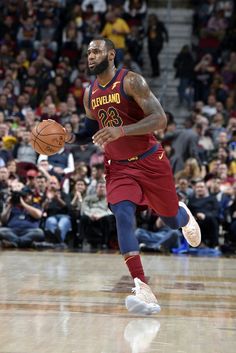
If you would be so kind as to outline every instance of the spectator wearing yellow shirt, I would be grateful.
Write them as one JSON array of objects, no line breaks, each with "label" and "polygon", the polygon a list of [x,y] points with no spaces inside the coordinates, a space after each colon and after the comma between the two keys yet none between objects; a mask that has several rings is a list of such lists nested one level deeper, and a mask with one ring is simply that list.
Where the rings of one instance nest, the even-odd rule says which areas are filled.
[{"label": "spectator wearing yellow shirt", "polygon": [[113,12],[108,12],[106,16],[106,22],[104,27],[101,33],[102,36],[112,40],[116,48],[116,63],[117,65],[121,62],[123,61],[124,54],[126,46],[126,36],[130,33],[130,29],[126,21],[120,17],[117,11],[119,11],[118,9],[114,9]]}]

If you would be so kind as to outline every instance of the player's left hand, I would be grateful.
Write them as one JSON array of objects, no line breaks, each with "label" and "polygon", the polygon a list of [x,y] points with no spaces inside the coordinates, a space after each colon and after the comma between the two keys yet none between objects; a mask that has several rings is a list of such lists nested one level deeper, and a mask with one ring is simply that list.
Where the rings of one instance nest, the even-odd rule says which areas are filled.
[{"label": "player's left hand", "polygon": [[97,146],[105,147],[108,143],[113,141],[121,137],[122,135],[122,131],[120,127],[106,127],[102,129],[96,132],[97,133],[93,136],[93,140],[94,144],[99,145]]}]

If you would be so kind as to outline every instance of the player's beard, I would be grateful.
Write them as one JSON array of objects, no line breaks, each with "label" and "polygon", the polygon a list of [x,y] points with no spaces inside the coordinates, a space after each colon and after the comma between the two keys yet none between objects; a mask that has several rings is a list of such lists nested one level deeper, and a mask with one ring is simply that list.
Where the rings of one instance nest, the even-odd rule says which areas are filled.
[{"label": "player's beard", "polygon": [[109,66],[108,55],[104,58],[105,59],[98,64],[92,69],[88,68],[88,71],[89,75],[98,75],[103,73]]}]

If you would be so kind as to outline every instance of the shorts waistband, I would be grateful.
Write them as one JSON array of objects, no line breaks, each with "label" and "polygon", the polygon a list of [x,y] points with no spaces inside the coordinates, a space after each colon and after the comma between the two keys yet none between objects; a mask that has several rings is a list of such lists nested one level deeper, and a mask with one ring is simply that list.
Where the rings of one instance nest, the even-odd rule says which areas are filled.
[{"label": "shorts waistband", "polygon": [[148,150],[143,153],[136,156],[131,157],[125,160],[117,160],[116,162],[124,163],[133,162],[140,160],[141,160],[147,157],[158,150],[159,146],[159,144],[157,144],[153,146]]}]

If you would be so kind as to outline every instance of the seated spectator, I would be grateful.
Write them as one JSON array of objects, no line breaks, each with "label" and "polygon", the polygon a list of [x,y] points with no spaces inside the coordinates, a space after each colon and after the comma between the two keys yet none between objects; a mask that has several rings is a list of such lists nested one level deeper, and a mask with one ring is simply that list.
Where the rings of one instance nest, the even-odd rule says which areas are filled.
[{"label": "seated spectator", "polygon": [[140,249],[142,251],[148,251],[167,252],[171,252],[171,248],[179,248],[181,244],[180,238],[182,238],[182,234],[180,230],[174,230],[165,225],[159,216],[156,221],[156,231],[150,231],[145,229],[139,228],[136,229],[135,234],[138,240]]},{"label": "seated spectator", "polygon": [[211,94],[208,96],[207,103],[207,104],[203,106],[202,111],[202,113],[203,115],[209,117],[207,118],[211,118],[217,113],[216,104],[216,99],[215,95]]},{"label": "seated spectator", "polygon": [[89,195],[85,197],[82,203],[81,214],[80,231],[79,240],[81,248],[84,240],[87,239],[88,243],[93,247],[101,246],[104,250],[109,246],[109,242],[111,235],[112,231],[114,231],[114,217],[108,206],[106,199],[106,190],[104,182],[98,182],[95,195]]},{"label": "seated spectator", "polygon": [[34,42],[34,47],[36,50],[42,45],[54,53],[56,52],[58,48],[57,37],[57,30],[56,25],[53,21],[53,19],[49,17],[44,17],[43,22],[39,27],[36,40]]},{"label": "seated spectator", "polygon": [[71,220],[69,215],[70,205],[70,196],[62,191],[60,185],[59,180],[55,176],[51,176],[50,180],[45,196],[45,200],[43,203],[43,208],[45,212],[46,216],[44,228],[48,239],[53,243],[64,243],[67,233],[72,229]]},{"label": "seated spectator", "polygon": [[176,186],[176,191],[179,197],[182,201],[187,202],[190,197],[192,196],[194,192],[188,179],[189,178],[184,177],[180,177]]},{"label": "seated spectator", "polygon": [[233,188],[233,190],[230,201],[229,202],[225,211],[226,212],[225,221],[225,228],[227,232],[226,236],[225,238],[226,242],[235,247],[236,245],[236,183],[234,183]]},{"label": "seated spectator", "polygon": [[44,240],[44,233],[40,226],[40,221],[42,217],[42,211],[39,206],[33,203],[32,196],[29,191],[23,189],[23,184],[21,185],[22,189],[20,190],[13,190],[11,195],[5,204],[1,216],[1,220],[4,227],[0,227],[0,239],[3,246],[8,247],[12,247],[16,248],[19,247],[24,248],[33,246],[33,242],[39,242]]},{"label": "seated spectator", "polygon": [[214,178],[210,179],[206,184],[210,192],[210,194],[215,196],[219,204],[219,211],[218,218],[219,222],[223,227],[227,219],[226,213],[226,209],[227,209],[231,199],[232,188],[231,187],[223,191],[222,192],[221,185],[221,180],[218,176]]},{"label": "seated spectator", "polygon": [[88,186],[87,190],[86,195],[94,195],[96,194],[97,184],[100,182],[104,182],[105,178],[104,173],[104,165],[102,164],[97,164],[93,166],[91,170],[91,180]]},{"label": "seated spectator", "polygon": [[17,38],[18,46],[21,48],[26,48],[33,49],[33,45],[36,38],[37,30],[37,29],[34,23],[34,18],[30,16],[27,17],[27,18],[23,20],[22,18],[21,23],[21,25],[19,29],[17,34]]},{"label": "seated spectator", "polygon": [[175,174],[175,178],[177,182],[181,179],[179,178],[186,178],[189,182],[192,180],[200,179],[204,178],[205,174],[204,168],[202,165],[200,169],[200,167],[197,160],[194,158],[189,158],[185,161],[184,166],[184,168]]},{"label": "seated spectator", "polygon": [[63,190],[68,193],[69,191],[69,185],[68,178],[70,174],[74,172],[75,168],[74,163],[74,159],[73,154],[64,147],[59,151],[59,152],[53,155],[49,156],[43,155],[39,155],[38,161],[38,165],[42,160],[47,160],[49,164],[48,172],[57,176],[58,180],[59,179],[63,186]]},{"label": "seated spectator", "polygon": [[219,243],[219,226],[218,222],[219,208],[219,204],[214,195],[210,195],[206,185],[204,181],[197,181],[195,185],[194,191],[194,195],[189,199],[188,207],[189,207],[193,215],[196,219],[200,227],[202,235],[202,246],[216,247]]},{"label": "seated spectator", "polygon": [[18,134],[18,138],[19,138],[18,142],[15,147],[13,153],[14,158],[19,162],[25,162],[35,164],[36,160],[37,154],[33,148],[30,143],[30,131],[29,131],[22,129]]},{"label": "seated spectator", "polygon": [[3,206],[10,194],[9,179],[9,173],[8,169],[4,166],[0,166],[0,213],[2,210]]},{"label": "seated spectator", "polygon": [[81,6],[83,11],[86,12],[89,5],[92,5],[95,13],[105,13],[107,9],[107,5],[105,0],[82,0]]},{"label": "seated spectator", "polygon": [[144,20],[146,16],[147,10],[147,4],[145,0],[126,0],[123,7],[124,9],[124,18],[127,22],[130,27],[137,26],[142,28],[144,24]]}]

